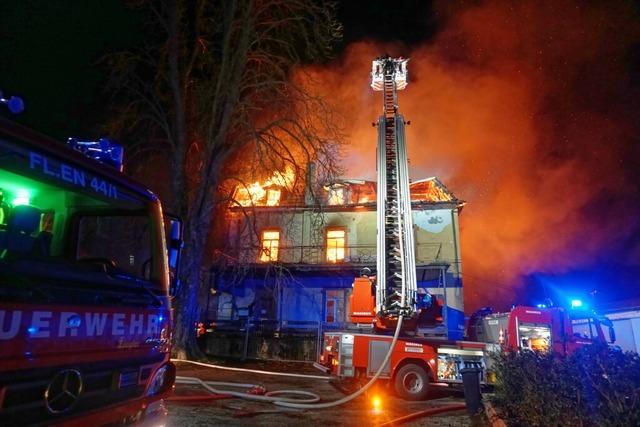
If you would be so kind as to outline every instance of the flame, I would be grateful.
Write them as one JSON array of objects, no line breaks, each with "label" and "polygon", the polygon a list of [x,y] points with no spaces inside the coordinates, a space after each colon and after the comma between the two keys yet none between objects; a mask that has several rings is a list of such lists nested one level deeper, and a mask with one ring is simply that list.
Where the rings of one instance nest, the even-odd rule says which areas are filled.
[{"label": "flame", "polygon": [[432,178],[423,181],[415,182],[410,185],[411,200],[414,201],[441,202],[449,202],[453,200],[452,195],[445,190],[437,181],[438,180]]},{"label": "flame", "polygon": [[257,181],[247,185],[239,184],[236,188],[234,194],[234,199],[240,206],[279,206],[282,194],[282,189],[292,190],[295,182],[295,170],[290,166],[286,166],[284,171],[274,171],[271,177],[263,181]]}]

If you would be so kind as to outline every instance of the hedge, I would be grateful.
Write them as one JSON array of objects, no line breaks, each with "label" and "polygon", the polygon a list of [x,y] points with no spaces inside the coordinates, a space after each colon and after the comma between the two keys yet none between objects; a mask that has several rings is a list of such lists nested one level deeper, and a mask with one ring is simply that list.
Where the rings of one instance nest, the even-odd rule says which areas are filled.
[{"label": "hedge", "polygon": [[590,345],[582,348],[569,356],[529,351],[511,352],[494,355],[494,361],[497,378],[493,402],[510,426],[640,426],[640,358],[638,354],[600,345]]}]

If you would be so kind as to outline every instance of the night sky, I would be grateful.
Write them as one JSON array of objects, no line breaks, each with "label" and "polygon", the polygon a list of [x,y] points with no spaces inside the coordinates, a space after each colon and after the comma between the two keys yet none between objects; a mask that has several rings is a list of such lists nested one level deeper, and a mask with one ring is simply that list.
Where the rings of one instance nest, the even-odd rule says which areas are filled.
[{"label": "night sky", "polygon": [[[316,70],[322,78],[343,77],[335,86],[357,99],[347,88],[356,85],[364,94],[367,89],[366,62],[381,53],[410,56],[411,87],[401,97],[401,107],[417,124],[409,133],[410,146],[424,142],[429,158],[412,157],[412,167],[419,178],[437,174],[459,198],[469,201],[462,214],[462,231],[465,295],[473,308],[494,297],[499,305],[516,296],[528,304],[547,296],[555,298],[597,290],[596,298],[606,301],[640,296],[640,148],[640,6],[634,1],[590,2],[561,0],[512,2],[496,1],[439,1],[341,1],[339,15],[346,30],[335,61]],[[0,91],[25,98],[26,112],[15,119],[61,139],[71,135],[96,137],[107,111],[108,96],[101,92],[106,75],[97,62],[103,54],[141,42],[140,17],[113,1],[56,2],[40,1],[0,2]],[[361,159],[364,170],[373,150],[361,143],[356,129],[352,129],[351,158]],[[375,113],[350,103],[350,111],[362,111],[362,118],[353,118],[354,127],[363,128],[375,118]],[[373,97],[366,91],[363,103],[371,104]],[[354,69],[353,80],[343,79]]]},{"label": "night sky", "polygon": [[[98,62],[105,53],[124,48],[142,39],[139,17],[116,1],[55,1],[32,0],[15,2],[0,2],[0,89],[7,95],[19,95],[24,99],[26,107],[24,114],[11,118],[61,139],[73,135],[94,137],[105,114],[108,101],[106,95],[101,92],[106,74]],[[5,108],[0,112],[5,118],[8,114]]]}]

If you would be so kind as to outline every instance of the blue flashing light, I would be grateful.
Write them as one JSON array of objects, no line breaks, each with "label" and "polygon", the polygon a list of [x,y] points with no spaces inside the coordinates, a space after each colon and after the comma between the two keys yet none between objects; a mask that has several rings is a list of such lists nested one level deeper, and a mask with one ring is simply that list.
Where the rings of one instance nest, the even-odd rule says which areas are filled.
[{"label": "blue flashing light", "polygon": [[31,335],[32,335],[38,332],[38,328],[34,326],[31,326],[27,328],[27,332]]},{"label": "blue flashing light", "polygon": [[547,305],[543,303],[540,303],[536,304],[536,307],[540,309],[546,309],[547,307]]},{"label": "blue flashing light", "polygon": [[14,114],[18,114],[24,111],[24,103],[22,99],[16,96],[12,96],[8,99],[3,96],[0,90],[0,104],[6,105],[10,112]]},{"label": "blue flashing light", "polygon": [[161,323],[162,323],[164,319],[164,316],[160,315],[158,319],[160,324]]},{"label": "blue flashing light", "polygon": [[101,138],[97,141],[82,141],[75,138],[69,138],[66,143],[75,150],[78,151],[91,158],[114,167],[120,171],[122,171],[124,151],[122,146],[106,138]]},{"label": "blue flashing light", "polygon": [[583,308],[584,305],[583,304],[582,300],[578,299],[572,299],[570,303],[571,303],[571,308],[574,309]]}]

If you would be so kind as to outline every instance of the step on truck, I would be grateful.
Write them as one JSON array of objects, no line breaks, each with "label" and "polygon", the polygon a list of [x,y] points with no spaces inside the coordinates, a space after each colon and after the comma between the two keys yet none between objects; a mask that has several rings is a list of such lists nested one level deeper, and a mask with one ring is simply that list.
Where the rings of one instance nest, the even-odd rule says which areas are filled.
[{"label": "step on truck", "polygon": [[[131,423],[163,415],[162,399],[172,390],[176,367],[170,362],[171,318],[169,294],[170,271],[168,257],[176,261],[179,248],[179,221],[164,219],[160,202],[154,194],[121,173],[122,148],[103,139],[98,142],[70,140],[67,145],[0,117],[0,426],[19,425],[98,425]],[[173,238],[170,249],[165,243],[165,227]]]}]

